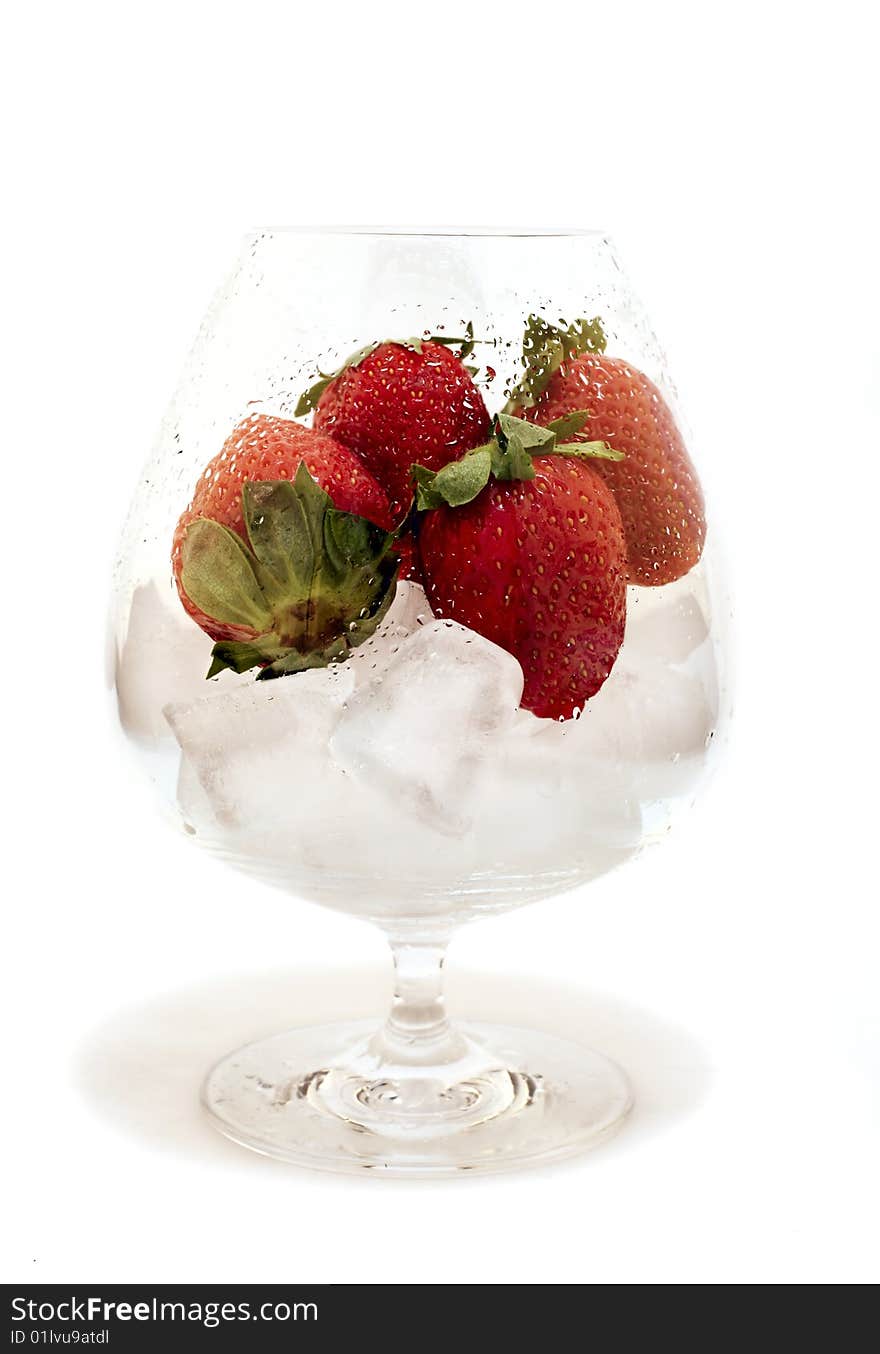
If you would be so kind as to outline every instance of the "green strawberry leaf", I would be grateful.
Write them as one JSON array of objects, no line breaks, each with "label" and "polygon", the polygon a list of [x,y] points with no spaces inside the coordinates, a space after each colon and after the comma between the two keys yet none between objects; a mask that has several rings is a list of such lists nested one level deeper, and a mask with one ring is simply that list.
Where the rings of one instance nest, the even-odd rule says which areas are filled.
[{"label": "green strawberry leaf", "polygon": [[181,584],[186,595],[201,611],[222,624],[246,627],[260,633],[269,629],[272,619],[272,612],[259,581],[257,561],[236,533],[214,521],[200,518],[191,523],[185,533],[182,548]]},{"label": "green strawberry leaf", "polygon": [[301,395],[294,411],[295,417],[302,417],[315,409],[327,387],[346,369],[357,367],[373,352],[381,345],[377,342],[373,342],[362,347],[354,352],[333,372],[329,374],[325,374],[319,371],[319,380]]},{"label": "green strawberry leaf", "polygon": [[567,439],[581,432],[590,416],[590,411],[584,410],[574,410],[551,422],[547,426],[555,435],[558,440]]},{"label": "green strawberry leaf", "polygon": [[285,649],[268,639],[265,643],[258,641],[251,642],[217,641],[212,650],[212,662],[206,677],[210,679],[226,668],[240,674],[254,667],[270,663],[283,656]]},{"label": "green strawberry leaf", "polygon": [[517,480],[526,480],[535,478],[535,473],[531,453],[523,443],[518,434],[513,434],[509,439],[503,459],[501,472],[496,477],[500,479]]},{"label": "green strawberry leaf", "polygon": [[301,395],[294,410],[295,417],[302,417],[316,409],[322,395],[335,377],[335,373],[330,375],[323,376]]},{"label": "green strawberry leaf", "polygon": [[625,459],[624,453],[613,448],[606,441],[589,441],[585,442],[577,442],[557,443],[547,454],[562,455],[570,457],[585,459],[600,459],[618,462]]},{"label": "green strawberry leaf", "polygon": [[341,585],[351,578],[353,572],[373,571],[378,563],[387,553],[396,536],[366,519],[329,506],[323,518],[323,571],[326,577]]},{"label": "green strawberry leaf", "polygon": [[601,319],[597,316],[589,320],[582,318],[577,320],[565,330],[567,355],[569,357],[587,352],[598,353],[605,352],[607,345],[607,337]]},{"label": "green strawberry leaf", "polygon": [[310,476],[305,464],[300,463],[295,481],[245,482],[242,491],[243,514],[252,550],[263,570],[264,591],[270,593],[274,601],[282,600],[297,588],[308,590],[312,582],[321,545],[324,517],[331,504],[330,498]]},{"label": "green strawberry leaf", "polygon": [[434,481],[437,473],[419,464],[414,463],[411,467],[411,476],[415,483],[416,489],[415,503],[417,510],[424,511],[442,506],[445,501],[441,493],[434,491]]},{"label": "green strawberry leaf", "polygon": [[[454,337],[443,335],[431,335],[431,342],[446,346],[459,346],[458,357],[462,362],[473,353],[477,340],[474,339],[473,322],[469,321],[465,327],[465,337]],[[478,369],[468,368],[472,373]]]},{"label": "green strawberry leaf", "polygon": [[509,440],[515,436],[524,448],[536,449],[553,446],[556,434],[553,429],[529,422],[503,412],[498,415],[497,423],[503,437]]},{"label": "green strawberry leaf", "polygon": [[460,460],[451,462],[437,473],[415,464],[412,469],[417,485],[417,506],[421,511],[444,504],[453,507],[461,506],[475,499],[488,482],[492,471],[492,459],[490,445],[486,444],[465,454]]},{"label": "green strawberry leaf", "polygon": [[493,458],[493,473],[498,480],[530,480],[536,476],[531,458],[545,448],[553,446],[555,439],[553,432],[539,425],[532,424],[501,412],[496,419],[496,442],[498,450]]},{"label": "green strawberry leaf", "polygon": [[257,680],[267,680],[345,661],[349,655],[350,647],[344,637],[340,637],[318,652],[303,654],[295,650],[289,650],[267,665],[262,667],[257,676]]}]

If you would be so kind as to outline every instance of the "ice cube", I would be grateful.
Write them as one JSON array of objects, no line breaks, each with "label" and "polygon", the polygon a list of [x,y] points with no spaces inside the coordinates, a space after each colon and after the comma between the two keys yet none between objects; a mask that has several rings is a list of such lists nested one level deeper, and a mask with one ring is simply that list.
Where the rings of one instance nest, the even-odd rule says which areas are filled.
[{"label": "ice cube", "polygon": [[690,575],[675,583],[661,588],[629,587],[627,602],[627,619],[623,655],[628,666],[635,667],[644,662],[663,662],[682,665],[708,636],[709,628],[703,603],[696,593]]},{"label": "ice cube", "polygon": [[523,689],[523,670],[510,654],[470,630],[450,621],[431,621],[405,639],[383,672],[353,695],[331,740],[331,751],[337,765],[360,780],[398,814],[402,808],[439,832],[455,836],[466,832],[471,822],[470,804],[476,797],[481,773],[496,752],[501,733],[513,723]]},{"label": "ice cube", "polygon": [[588,759],[577,745],[572,721],[558,722],[521,711],[514,725],[505,732],[500,753],[492,769],[493,783],[482,786],[474,833],[479,840],[484,867],[508,875],[542,874],[549,883],[565,874],[584,880],[606,871],[636,851],[641,843],[642,821],[639,800],[627,778],[615,766]]},{"label": "ice cube", "polygon": [[132,597],[125,639],[116,655],[115,679],[120,722],[128,735],[136,740],[151,743],[171,740],[172,734],[162,710],[168,704],[195,700],[209,691],[230,686],[236,679],[233,673],[225,673],[206,684],[205,677],[211,662],[212,641],[185,612],[169,584],[167,601],[161,594],[154,580],[136,587]]},{"label": "ice cube", "polygon": [[434,619],[424,588],[414,580],[406,579],[398,582],[395,597],[379,629],[388,630],[395,626],[407,634],[411,633],[424,624]]},{"label": "ice cube", "polygon": [[380,625],[371,637],[352,651],[349,661],[352,665],[357,685],[363,685],[382,674],[395,656],[402,642],[423,625],[434,619],[424,589],[418,584],[410,580],[403,580],[398,583],[394,600]]},{"label": "ice cube", "polygon": [[622,657],[598,693],[588,701],[579,719],[571,724],[571,736],[578,755],[598,764],[614,766],[629,782],[632,794],[643,803],[687,794],[694,788],[704,769],[706,753],[718,716],[707,687],[691,674],[661,661],[644,659],[634,668]]},{"label": "ice cube", "polygon": [[182,750],[177,802],[186,821],[198,829],[213,825],[206,818],[206,808],[214,824],[233,829],[249,825],[261,831],[297,822],[297,806],[318,792],[328,765],[328,740],[354,685],[354,674],[347,663],[264,681],[240,676],[234,689],[213,693],[195,701],[167,705],[164,714]]}]

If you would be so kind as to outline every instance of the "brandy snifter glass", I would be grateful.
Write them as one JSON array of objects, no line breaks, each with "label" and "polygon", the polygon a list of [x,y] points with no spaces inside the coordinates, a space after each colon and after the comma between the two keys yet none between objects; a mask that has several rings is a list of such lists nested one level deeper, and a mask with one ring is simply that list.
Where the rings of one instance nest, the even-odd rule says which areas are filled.
[{"label": "brandy snifter glass", "polygon": [[632,1102],[625,1074],[598,1051],[530,1029],[450,1022],[443,1005],[442,970],[448,941],[464,923],[586,885],[660,840],[698,793],[714,760],[728,704],[723,666],[725,605],[716,580],[716,537],[660,347],[606,237],[600,233],[280,231],[251,235],[205,319],[131,506],[115,573],[112,616],[118,720],[176,831],[246,875],[382,928],[394,953],[394,995],[384,1025],[350,1021],[288,1030],[229,1054],[207,1075],[202,1098],[214,1125],[231,1138],[262,1153],[318,1168],[427,1176],[504,1169],[557,1159],[599,1142],[620,1125]]}]

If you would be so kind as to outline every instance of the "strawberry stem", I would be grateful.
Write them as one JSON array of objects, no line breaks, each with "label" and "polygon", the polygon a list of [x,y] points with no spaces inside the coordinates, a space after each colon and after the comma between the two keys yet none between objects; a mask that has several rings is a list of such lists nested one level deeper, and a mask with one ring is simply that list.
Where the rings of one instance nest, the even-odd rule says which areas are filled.
[{"label": "strawberry stem", "polygon": [[571,436],[583,427],[589,416],[587,411],[575,411],[547,427],[531,423],[503,412],[496,417],[493,439],[436,472],[417,464],[412,465],[412,474],[417,486],[416,507],[421,512],[444,506],[459,507],[473,501],[492,478],[500,481],[529,480],[535,478],[534,457],[549,455],[561,455],[586,459],[623,460],[623,454],[602,441],[558,442],[559,435]]},{"label": "strawberry stem", "polygon": [[607,341],[603,325],[598,316],[590,320],[579,318],[569,325],[557,326],[539,316],[533,314],[528,317],[523,338],[521,361],[525,372],[512,392],[505,408],[507,412],[534,407],[555,373],[567,361],[586,352],[600,353],[605,351]]},{"label": "strawberry stem", "polygon": [[355,368],[380,347],[388,344],[411,349],[421,355],[424,342],[428,341],[449,347],[461,345],[458,357],[462,361],[472,353],[476,343],[490,341],[476,340],[473,336],[473,322],[467,322],[464,337],[450,337],[433,335],[428,339],[416,336],[405,339],[395,339],[376,341],[363,346],[351,354],[336,370],[329,374],[318,371],[319,379],[300,396],[294,412],[296,417],[302,417],[315,410],[322,396],[329,385],[347,369]]}]

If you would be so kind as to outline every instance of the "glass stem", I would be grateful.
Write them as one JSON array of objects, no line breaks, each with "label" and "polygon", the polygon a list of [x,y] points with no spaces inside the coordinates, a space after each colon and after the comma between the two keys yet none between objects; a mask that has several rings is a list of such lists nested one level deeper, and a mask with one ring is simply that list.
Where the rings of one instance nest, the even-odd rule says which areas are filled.
[{"label": "glass stem", "polygon": [[464,1041],[456,1034],[447,1017],[443,993],[443,969],[448,939],[412,940],[390,936],[394,966],[394,990],[390,1013],[381,1035],[385,1057],[393,1061],[413,1065],[432,1065],[458,1060],[464,1049]]}]

